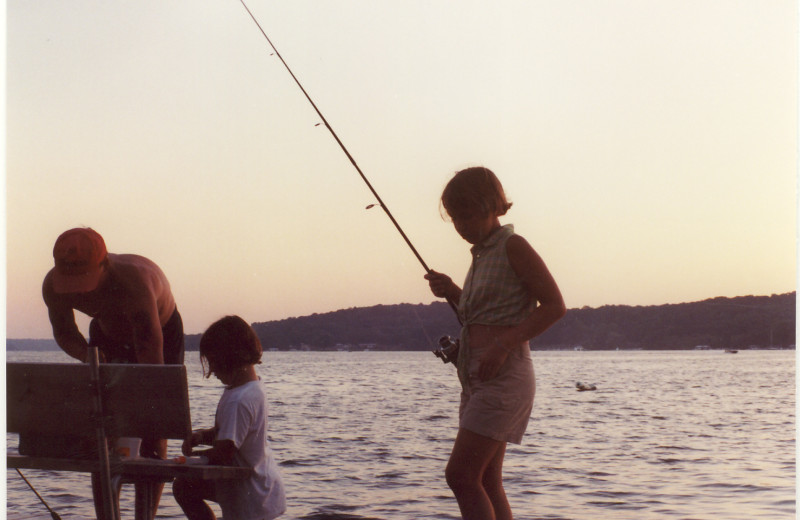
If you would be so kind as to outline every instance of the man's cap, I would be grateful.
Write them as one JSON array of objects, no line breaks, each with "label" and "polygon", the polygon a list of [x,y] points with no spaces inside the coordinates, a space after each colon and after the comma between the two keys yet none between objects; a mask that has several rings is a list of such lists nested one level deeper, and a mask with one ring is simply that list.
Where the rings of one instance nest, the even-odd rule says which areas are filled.
[{"label": "man's cap", "polygon": [[103,238],[95,231],[90,228],[75,228],[62,233],[56,241],[53,251],[55,266],[52,277],[53,288],[56,293],[73,293],[90,292],[96,288],[102,273],[101,264],[107,257],[107,251]]}]

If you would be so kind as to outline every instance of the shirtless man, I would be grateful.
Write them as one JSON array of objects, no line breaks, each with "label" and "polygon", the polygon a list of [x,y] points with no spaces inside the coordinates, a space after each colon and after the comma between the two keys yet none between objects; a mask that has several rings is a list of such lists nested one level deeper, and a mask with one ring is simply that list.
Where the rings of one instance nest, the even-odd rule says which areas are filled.
[{"label": "shirtless man", "polygon": [[[53,251],[55,266],[45,277],[42,290],[56,342],[67,354],[81,361],[86,361],[89,345],[98,346],[103,361],[120,363],[183,364],[183,327],[168,281],[158,266],[148,259],[137,255],[107,253],[103,238],[91,228],[76,228],[67,231],[58,238]],[[88,342],[79,331],[75,321],[74,309],[91,316]]]},{"label": "shirtless man", "polygon": [[[117,363],[168,364],[184,364],[184,335],[182,321],[165,275],[155,263],[141,256],[129,254],[108,254],[102,237],[91,228],[74,228],[63,233],[56,241],[53,252],[55,266],[45,277],[42,290],[56,342],[70,356],[83,362],[87,361],[89,345],[98,347],[101,361]],[[165,439],[143,439],[140,456],[165,459],[167,444]],[[76,326],[74,309],[94,318],[90,322],[88,342]],[[99,479],[93,474],[92,484],[95,490],[99,489]],[[98,495],[95,491],[96,507]]]}]

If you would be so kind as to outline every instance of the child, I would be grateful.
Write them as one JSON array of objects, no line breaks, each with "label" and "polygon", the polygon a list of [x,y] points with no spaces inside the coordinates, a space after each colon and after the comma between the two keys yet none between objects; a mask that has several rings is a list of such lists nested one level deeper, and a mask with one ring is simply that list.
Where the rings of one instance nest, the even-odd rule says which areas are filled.
[{"label": "child", "polygon": [[[283,484],[267,440],[267,414],[266,395],[253,365],[261,363],[262,349],[258,338],[252,328],[238,316],[227,316],[211,325],[200,339],[200,356],[205,377],[209,377],[212,373],[226,386],[217,408],[214,428],[196,431],[183,443],[182,450],[185,456],[198,455],[207,457],[210,464],[253,467],[253,475],[245,480],[196,480],[178,477],[173,483],[173,495],[190,520],[215,520],[214,513],[204,500],[219,502],[224,519],[241,520],[271,520],[284,513],[286,506]],[[211,449],[196,451],[191,449],[200,444],[211,445]]]},{"label": "child", "polygon": [[462,290],[446,275],[432,271],[425,276],[434,295],[458,303],[459,317],[463,325],[457,362],[458,375],[462,386],[458,433],[446,470],[446,478],[457,499],[463,520],[512,520],[512,514],[503,488],[502,469],[507,442],[520,443],[530,417],[535,390],[535,381],[528,340],[539,335],[564,315],[565,306],[559,290],[543,261],[524,238],[515,234],[512,225],[501,226],[499,219],[511,206],[497,177],[488,168],[476,167],[460,171],[449,182],[442,193],[441,204],[460,235],[471,244],[472,261]]}]

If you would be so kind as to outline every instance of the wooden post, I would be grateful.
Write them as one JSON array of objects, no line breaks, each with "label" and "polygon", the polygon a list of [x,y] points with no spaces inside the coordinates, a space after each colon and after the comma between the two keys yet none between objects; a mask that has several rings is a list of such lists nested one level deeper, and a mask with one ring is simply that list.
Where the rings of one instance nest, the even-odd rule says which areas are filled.
[{"label": "wooden post", "polygon": [[120,520],[119,511],[114,489],[112,488],[109,455],[104,423],[105,419],[103,407],[102,391],[99,370],[99,356],[97,347],[90,346],[88,351],[90,368],[90,381],[94,404],[93,408],[96,424],[96,433],[100,465],[101,469],[100,474],[101,492],[105,519]]}]

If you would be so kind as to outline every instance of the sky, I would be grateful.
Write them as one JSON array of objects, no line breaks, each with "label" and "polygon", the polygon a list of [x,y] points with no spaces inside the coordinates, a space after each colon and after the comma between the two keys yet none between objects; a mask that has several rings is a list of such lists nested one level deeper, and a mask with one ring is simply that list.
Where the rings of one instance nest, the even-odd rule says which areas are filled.
[{"label": "sky", "polygon": [[[796,1],[676,0],[494,0],[490,2],[443,0],[245,0],[255,16],[430,268],[462,281],[470,261],[469,246],[439,214],[439,196],[449,178],[461,168],[483,164],[496,172],[514,206],[500,222],[513,224],[545,260],[570,307],[680,303],[720,296],[767,295],[796,290],[796,227],[798,13]],[[52,338],[41,294],[41,281],[53,264],[52,247],[61,231],[87,225],[102,234],[111,253],[136,253],[154,260],[168,276],[188,333],[199,333],[222,315],[237,314],[252,323],[358,307],[434,301],[419,263],[381,208],[365,209],[376,200],[237,0],[6,1],[6,333],[9,338]]]}]

